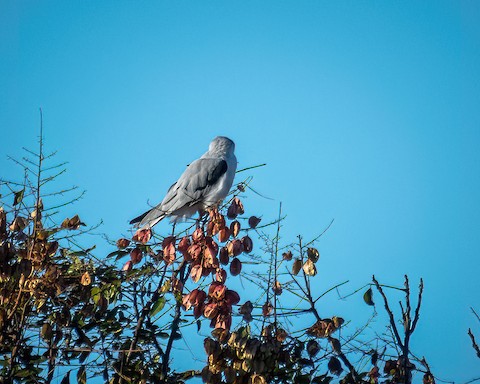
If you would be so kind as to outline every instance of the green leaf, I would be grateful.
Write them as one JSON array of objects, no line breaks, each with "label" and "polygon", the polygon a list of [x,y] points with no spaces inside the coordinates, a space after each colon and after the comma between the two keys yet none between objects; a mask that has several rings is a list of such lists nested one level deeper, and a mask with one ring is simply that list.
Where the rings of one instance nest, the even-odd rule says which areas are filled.
[{"label": "green leaf", "polygon": [[161,332],[157,334],[157,336],[163,339],[167,339],[169,338],[169,334],[166,332]]},{"label": "green leaf", "polygon": [[177,331],[173,333],[172,338],[174,340],[180,340],[182,337],[182,335]]},{"label": "green leaf", "polygon": [[374,303],[372,299],[373,293],[371,288],[370,288],[364,293],[363,298],[364,300],[367,305],[374,306]]},{"label": "green leaf", "polygon": [[23,190],[14,193],[14,199],[13,206],[17,205],[18,204],[23,200],[25,189],[21,189]]},{"label": "green leaf", "polygon": [[162,295],[155,303],[151,309],[150,312],[150,316],[154,316],[164,308],[166,301],[164,297]]},{"label": "green leaf", "polygon": [[116,256],[115,262],[116,261],[117,261],[121,258],[129,254],[131,252],[127,250],[118,250],[113,252],[112,252],[107,255],[106,258],[111,258],[115,256]]},{"label": "green leaf", "polygon": [[78,251],[70,252],[67,253],[68,256],[74,256],[72,257],[79,256],[87,256],[89,252],[90,252],[96,248],[96,245],[95,245],[90,248],[83,250]]},{"label": "green leaf", "polygon": [[80,384],[86,384],[86,370],[85,365],[82,365],[78,371],[77,374],[77,383]]}]

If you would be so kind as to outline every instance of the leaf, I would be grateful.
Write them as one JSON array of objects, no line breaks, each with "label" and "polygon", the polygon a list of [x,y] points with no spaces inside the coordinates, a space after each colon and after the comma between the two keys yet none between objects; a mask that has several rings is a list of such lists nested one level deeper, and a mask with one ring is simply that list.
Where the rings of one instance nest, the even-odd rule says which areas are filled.
[{"label": "leaf", "polygon": [[164,308],[166,301],[164,296],[161,296],[155,303],[152,307],[150,311],[150,316],[154,316]]},{"label": "leaf", "polygon": [[364,293],[363,298],[364,300],[367,305],[374,306],[374,303],[372,299],[373,293],[371,288],[370,288]]},{"label": "leaf", "polygon": [[51,340],[53,333],[51,325],[48,323],[44,323],[41,329],[41,335],[44,340]]},{"label": "leaf", "polygon": [[172,339],[175,340],[180,340],[182,338],[181,334],[177,331],[172,334]]},{"label": "leaf", "polygon": [[112,252],[107,255],[106,258],[111,258],[115,256],[116,256],[115,262],[116,261],[117,261],[121,258],[130,253],[130,251],[126,250],[119,250]]},{"label": "leaf", "polygon": [[77,374],[77,383],[80,384],[86,384],[86,370],[85,365],[82,365],[78,371]]},{"label": "leaf", "polygon": [[13,206],[17,205],[18,204],[23,200],[25,189],[23,189],[19,191],[14,193],[14,199]]}]

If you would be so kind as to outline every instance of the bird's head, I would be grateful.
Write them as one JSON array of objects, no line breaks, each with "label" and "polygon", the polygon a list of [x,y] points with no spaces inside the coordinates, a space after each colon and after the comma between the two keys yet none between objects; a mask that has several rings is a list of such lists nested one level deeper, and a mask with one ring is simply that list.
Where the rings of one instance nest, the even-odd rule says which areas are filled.
[{"label": "bird's head", "polygon": [[222,136],[219,136],[214,139],[211,142],[209,146],[209,151],[213,153],[224,154],[228,156],[229,155],[233,154],[235,149],[235,145],[233,141],[226,137]]}]

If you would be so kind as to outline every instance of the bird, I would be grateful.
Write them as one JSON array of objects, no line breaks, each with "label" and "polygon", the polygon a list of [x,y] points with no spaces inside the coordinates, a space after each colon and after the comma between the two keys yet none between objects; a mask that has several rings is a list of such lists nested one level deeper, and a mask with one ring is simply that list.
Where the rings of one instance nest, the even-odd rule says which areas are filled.
[{"label": "bird", "polygon": [[218,206],[223,199],[227,196],[232,186],[237,166],[237,160],[234,153],[235,144],[230,138],[219,136],[212,140],[207,151],[201,157],[189,164],[181,176],[168,190],[162,201],[156,206],[130,221],[130,223],[141,229],[150,229],[166,217],[170,218],[173,223],[187,219],[198,212],[200,216],[210,208]]}]

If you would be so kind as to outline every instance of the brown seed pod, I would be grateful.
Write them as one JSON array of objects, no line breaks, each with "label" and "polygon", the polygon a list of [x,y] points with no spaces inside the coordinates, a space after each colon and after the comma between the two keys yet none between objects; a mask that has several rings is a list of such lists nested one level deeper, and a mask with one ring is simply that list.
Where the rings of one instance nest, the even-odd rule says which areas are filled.
[{"label": "brown seed pod", "polygon": [[255,216],[251,216],[248,221],[250,228],[254,229],[260,223],[261,219]]},{"label": "brown seed pod", "polygon": [[236,276],[239,274],[240,274],[242,268],[242,264],[240,260],[238,258],[234,258],[230,264],[230,272],[232,276]]},{"label": "brown seed pod", "polygon": [[135,264],[139,263],[142,259],[142,252],[140,248],[136,247],[130,253],[130,257],[133,264]]},{"label": "brown seed pod", "polygon": [[216,317],[218,313],[218,307],[217,303],[209,303],[204,306],[203,313],[204,317],[209,318],[207,319],[212,319]]},{"label": "brown seed pod", "polygon": [[193,233],[192,236],[192,240],[195,242],[201,242],[204,238],[205,235],[204,234],[203,230],[201,228],[197,228]]},{"label": "brown seed pod", "polygon": [[[216,271],[215,277],[216,281],[224,283],[225,282],[227,278],[227,274],[225,270],[221,268],[218,268]],[[228,257],[227,255],[227,259],[228,261]]]},{"label": "brown seed pod", "polygon": [[223,243],[227,241],[229,239],[230,235],[230,230],[228,227],[224,227],[220,229],[218,233],[218,238],[219,242]]},{"label": "brown seed pod", "polygon": [[225,285],[219,282],[212,282],[209,287],[208,296],[216,300],[222,300],[225,296],[227,289]]},{"label": "brown seed pod", "polygon": [[127,247],[128,247],[129,243],[130,245],[130,240],[129,240],[125,238],[121,238],[117,240],[116,244],[119,249],[123,249]]},{"label": "brown seed pod", "polygon": [[188,236],[185,236],[179,241],[177,249],[183,254],[185,254],[187,251],[190,245],[191,245],[190,240]]},{"label": "brown seed pod", "polygon": [[292,274],[297,276],[302,266],[301,260],[297,258],[294,262],[292,268]]},{"label": "brown seed pod", "polygon": [[307,255],[308,259],[309,259],[314,263],[316,263],[319,259],[320,256],[318,250],[315,248],[308,248],[307,251]]},{"label": "brown seed pod", "polygon": [[126,272],[131,270],[133,265],[132,261],[130,260],[128,260],[124,265],[122,268],[122,271]]},{"label": "brown seed pod", "polygon": [[236,221],[232,221],[230,225],[230,230],[231,234],[235,237],[237,237],[241,229],[241,225],[239,221],[235,220]]},{"label": "brown seed pod", "polygon": [[288,261],[292,260],[293,256],[291,251],[290,250],[288,251],[283,253],[282,256],[284,260]]},{"label": "brown seed pod", "polygon": [[227,290],[226,294],[225,295],[225,302],[229,305],[236,305],[240,301],[240,297],[239,294],[235,291],[231,290]]},{"label": "brown seed pod", "polygon": [[223,247],[220,249],[219,258],[220,263],[224,265],[228,265],[229,261],[229,253],[227,248],[225,247]]},{"label": "brown seed pod", "polygon": [[248,236],[244,236],[241,240],[242,243],[244,248],[244,252],[246,253],[250,253],[253,249],[253,243],[252,239]]},{"label": "brown seed pod", "polygon": [[244,247],[241,241],[237,239],[235,239],[230,242],[227,245],[228,252],[230,256],[234,256],[235,257],[239,255],[244,251]]}]

